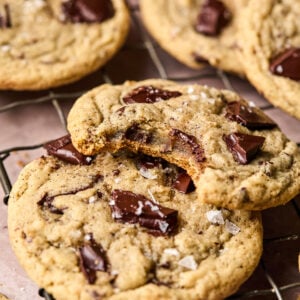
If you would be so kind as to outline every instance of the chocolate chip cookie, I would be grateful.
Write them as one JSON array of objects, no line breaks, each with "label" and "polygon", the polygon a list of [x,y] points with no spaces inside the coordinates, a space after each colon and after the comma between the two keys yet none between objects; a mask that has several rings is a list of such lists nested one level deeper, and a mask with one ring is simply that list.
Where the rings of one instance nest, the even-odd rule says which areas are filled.
[{"label": "chocolate chip cookie", "polygon": [[240,28],[240,35],[242,42],[241,60],[244,65],[245,72],[249,80],[270,102],[294,116],[300,119],[300,47],[300,1],[284,0],[283,1],[273,0],[262,1],[256,0],[250,0],[247,9],[244,10]]},{"label": "chocolate chip cookie", "polygon": [[72,82],[94,71],[104,64],[114,55],[124,42],[129,28],[129,13],[123,0],[63,0],[26,0],[6,1],[0,0],[0,61],[1,65],[0,76],[0,89],[27,90],[44,89]]},{"label": "chocolate chip cookie", "polygon": [[181,85],[162,80],[149,80],[138,82],[128,82],[120,86],[104,85],[91,91],[79,99],[71,109],[68,119],[68,127],[75,147],[81,152],[87,155],[92,155],[104,150],[115,151],[121,148],[128,148],[134,151],[141,151],[149,155],[163,158],[187,170],[196,185],[199,201],[231,209],[259,210],[286,203],[300,192],[300,155],[296,144],[287,138],[273,121],[260,110],[242,99],[233,92],[196,85]]},{"label": "chocolate chip cookie", "polygon": [[259,212],[231,211],[200,203],[197,198],[192,181],[185,171],[161,159],[128,152],[120,152],[113,154],[103,152],[95,157],[85,157],[77,153],[68,136],[45,145],[46,149],[59,158],[49,156],[38,159],[29,164],[21,173],[11,192],[8,210],[8,224],[11,244],[20,262],[31,278],[53,295],[56,300],[95,299],[220,299],[236,291],[240,284],[249,277],[259,260],[262,249],[262,231]]},{"label": "chocolate chip cookie", "polygon": [[239,22],[240,12],[249,0],[241,0],[237,1],[229,0],[198,0],[194,1],[186,0],[176,0],[172,1],[164,0],[141,0],[140,4],[143,21],[149,31],[162,47],[181,62],[193,68],[198,68],[202,67],[205,61],[217,67],[234,73],[243,74],[243,70],[236,57],[236,50],[238,47],[238,38],[236,34]]}]

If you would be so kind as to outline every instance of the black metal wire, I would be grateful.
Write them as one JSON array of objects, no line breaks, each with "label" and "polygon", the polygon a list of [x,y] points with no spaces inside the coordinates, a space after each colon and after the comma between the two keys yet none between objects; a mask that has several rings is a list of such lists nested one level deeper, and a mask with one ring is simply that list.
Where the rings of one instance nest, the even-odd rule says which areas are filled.
[{"label": "black metal wire", "polygon": [[[229,78],[222,70],[216,70],[214,74],[210,72],[203,72],[195,75],[183,77],[168,77],[168,76],[163,64],[160,59],[155,46],[152,44],[151,40],[147,34],[140,29],[140,34],[142,38],[143,42],[141,45],[136,45],[135,48],[146,49],[161,78],[176,81],[190,81],[205,78],[213,78],[218,77],[227,89],[234,90]],[[82,91],[74,93],[56,93],[49,91],[47,95],[42,97],[18,101],[0,107],[0,113],[12,110],[18,107],[47,102],[51,102],[57,113],[60,121],[65,128],[66,126],[66,117],[63,112],[62,108],[60,104],[60,100],[69,99],[76,99],[87,91]],[[278,300],[282,300],[282,292],[296,287],[300,287],[300,282],[290,283],[279,287],[269,273],[262,260],[260,264],[269,283],[272,288],[269,289],[253,290],[242,293],[238,293],[228,298],[227,300],[253,298],[251,297],[274,295]],[[33,150],[41,147],[44,143],[28,146],[21,146],[7,149],[0,151],[0,180],[4,193],[3,203],[7,205],[9,198],[9,194],[12,187],[11,182],[4,164],[5,159],[9,156],[11,152],[16,151]],[[269,239],[264,239],[264,243],[283,243],[292,240],[299,240],[300,236],[294,233],[293,235],[281,236]],[[132,20],[138,29],[139,25],[137,18],[133,12],[139,11],[138,5],[130,7]],[[39,295],[47,300],[55,300],[45,289],[41,288],[38,292]],[[101,72],[104,82],[109,83],[113,83],[104,67]],[[300,210],[296,202],[293,199],[292,203],[299,217],[300,217]],[[264,111],[275,107],[271,105],[267,105],[262,108]],[[298,145],[300,148],[300,141]]]}]

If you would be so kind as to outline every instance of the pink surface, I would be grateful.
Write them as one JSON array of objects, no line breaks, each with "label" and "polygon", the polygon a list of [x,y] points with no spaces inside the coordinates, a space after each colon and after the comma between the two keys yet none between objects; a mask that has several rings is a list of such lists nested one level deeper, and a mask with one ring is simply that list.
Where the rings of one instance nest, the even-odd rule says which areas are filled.
[{"label": "pink surface", "polygon": [[[208,67],[200,71],[192,70],[182,65],[153,43],[154,55],[144,41],[152,41],[143,28],[139,16],[137,1],[131,1],[132,29],[125,46],[115,58],[104,68],[74,84],[54,90],[54,92],[59,94],[57,98],[61,110],[66,116],[75,98],[65,99],[59,98],[61,94],[83,91],[109,80],[115,83],[121,83],[126,80],[137,80],[154,77],[166,77],[184,83],[190,83],[194,82],[222,88],[232,88],[246,98],[261,107],[266,108],[266,113],[272,117],[292,140],[300,143],[300,121],[273,107],[255,91],[253,87],[246,81],[231,75],[227,75]],[[264,232],[265,236],[263,262],[257,269],[253,275],[241,288],[239,294],[255,290],[270,290],[272,286],[279,289],[276,296],[274,291],[267,291],[266,295],[254,297],[250,299],[296,299],[300,292],[300,279],[298,271],[298,262],[300,225],[299,214],[300,201],[297,199],[283,207],[279,207],[263,212]],[[49,94],[49,90],[43,92],[0,92],[0,128],[2,129],[0,137],[0,150],[4,150],[14,147],[35,145],[60,136],[65,133],[64,125],[56,110],[53,102],[31,103],[31,100]],[[19,265],[10,247],[7,234],[7,207],[0,202],[0,292],[15,300],[27,300],[42,299],[37,295],[38,288],[26,275]],[[35,150],[10,151],[10,156],[3,161],[11,183],[15,181],[22,167],[33,159],[44,153],[43,149],[39,148]],[[4,197],[4,193],[0,188],[0,199]],[[19,101],[25,100],[23,106]],[[16,105],[13,109],[8,105]]]}]

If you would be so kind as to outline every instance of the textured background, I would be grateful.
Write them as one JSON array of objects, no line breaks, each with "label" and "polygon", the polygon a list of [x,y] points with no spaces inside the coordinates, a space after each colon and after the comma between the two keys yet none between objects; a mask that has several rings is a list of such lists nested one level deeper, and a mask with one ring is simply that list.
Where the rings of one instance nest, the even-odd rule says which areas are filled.
[{"label": "textured background", "polygon": [[[141,23],[137,0],[129,1],[132,19],[132,27],[125,46],[106,67],[74,84],[50,91],[36,92],[0,92],[0,166],[2,178],[6,171],[11,184],[15,181],[22,167],[33,159],[40,156],[45,151],[37,145],[65,134],[65,118],[75,99],[85,91],[104,82],[121,83],[127,80],[138,80],[157,77],[166,78],[182,83],[196,83],[205,84],[219,88],[228,88],[240,93],[243,97],[259,106],[278,123],[282,130],[293,140],[300,144],[300,121],[275,108],[262,98],[248,82],[232,75],[225,74],[210,67],[206,67],[200,71],[191,70],[176,61],[166,53],[152,40],[144,29]],[[263,211],[264,235],[264,252],[261,263],[250,279],[246,282],[232,299],[242,299],[250,297],[257,300],[286,299],[296,299],[300,294],[300,278],[298,270],[298,257],[300,246],[300,198],[284,206]],[[7,233],[7,207],[0,202],[0,292],[8,296],[13,300],[30,300],[41,299],[38,295],[38,288],[26,275],[17,262],[15,257],[10,248]],[[0,199],[4,197],[7,191],[0,189]]]}]

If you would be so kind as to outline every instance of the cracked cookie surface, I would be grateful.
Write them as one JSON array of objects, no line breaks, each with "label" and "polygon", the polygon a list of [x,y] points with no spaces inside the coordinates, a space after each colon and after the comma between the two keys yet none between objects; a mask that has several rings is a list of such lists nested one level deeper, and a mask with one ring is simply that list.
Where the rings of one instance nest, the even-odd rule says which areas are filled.
[{"label": "cracked cookie surface", "polygon": [[164,0],[141,0],[140,2],[142,17],[147,29],[163,48],[180,61],[185,64],[193,68],[201,68],[206,60],[212,65],[230,72],[241,74],[244,73],[240,63],[237,62],[236,53],[238,46],[238,38],[236,34],[239,24],[239,18],[240,12],[247,3],[248,0],[238,1],[226,0],[222,1],[216,0],[176,0],[172,1]]},{"label": "cracked cookie surface", "polygon": [[89,92],[76,101],[68,117],[68,127],[74,146],[81,152],[87,155],[98,153],[104,149],[111,151],[126,147],[134,151],[141,151],[149,155],[161,157],[185,169],[193,179],[197,189],[199,201],[233,209],[259,210],[286,203],[300,192],[300,176],[299,171],[300,163],[299,152],[296,144],[288,139],[273,122],[257,108],[249,105],[235,93],[197,85],[179,85],[169,81],[159,80],[148,80],[139,82],[128,82],[120,86],[104,85]]},{"label": "cracked cookie surface", "polygon": [[[97,69],[108,61],[122,45],[126,37],[129,26],[129,16],[124,0],[112,0],[112,6],[111,11],[106,12],[107,17],[100,14],[102,18],[96,18],[97,16],[90,16],[87,11],[85,18],[76,16],[70,19],[67,12],[70,8],[62,10],[65,3],[77,2],[84,3],[85,1],[37,0],[24,0],[8,1],[0,0],[0,60],[1,64],[0,77],[0,89],[27,90],[35,90],[58,86],[75,81]],[[92,3],[94,1],[86,1]]]},{"label": "cracked cookie surface", "polygon": [[244,64],[245,73],[250,81],[271,103],[292,115],[300,119],[300,70],[300,20],[299,16],[300,12],[300,5],[299,1],[287,0],[280,1],[276,0],[258,1],[260,0],[250,0],[247,9],[244,10],[240,28],[241,44],[241,57],[240,61]]},{"label": "cracked cookie surface", "polygon": [[[221,299],[234,292],[245,279],[251,274],[258,262],[262,251],[262,230],[259,212],[231,211],[200,203],[195,192],[183,193],[172,187],[180,169],[162,160],[126,152],[113,154],[103,153],[93,158],[90,165],[72,165],[54,157],[43,157],[34,161],[24,168],[14,186],[10,197],[8,211],[8,224],[11,244],[20,262],[31,278],[53,295],[57,300],[92,299]],[[111,209],[114,204],[116,191],[122,190],[145,197],[154,204],[151,212],[156,213],[158,205],[178,212],[177,229],[171,234],[157,235],[143,225],[117,221],[115,211]],[[143,204],[139,204],[134,215],[141,217],[145,213]]]}]

